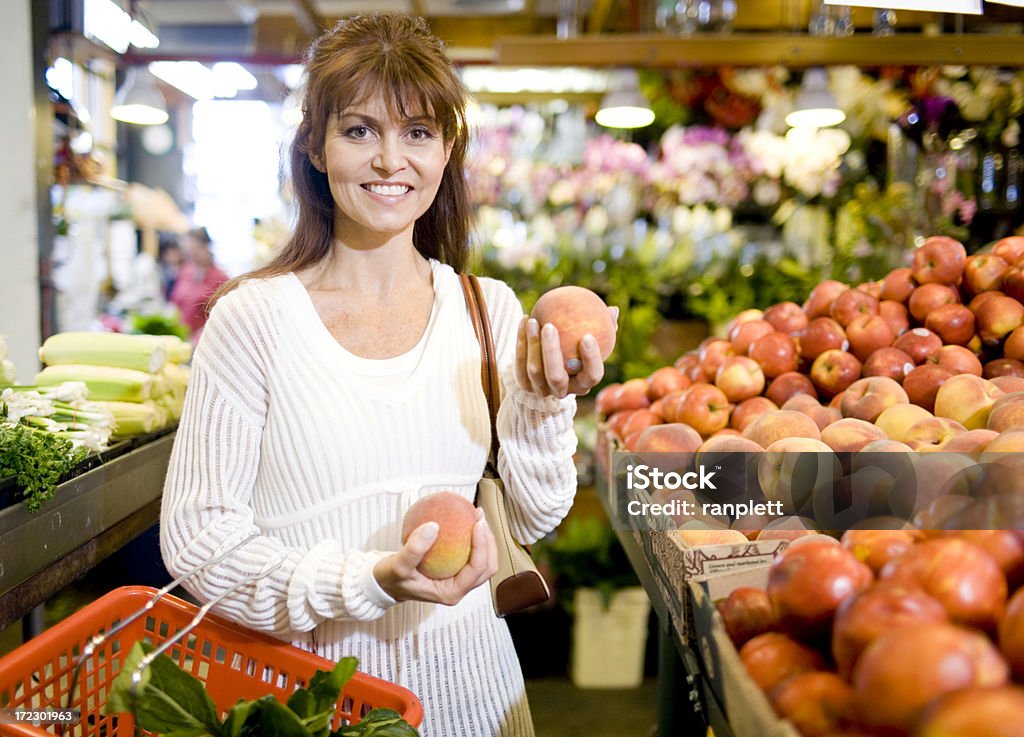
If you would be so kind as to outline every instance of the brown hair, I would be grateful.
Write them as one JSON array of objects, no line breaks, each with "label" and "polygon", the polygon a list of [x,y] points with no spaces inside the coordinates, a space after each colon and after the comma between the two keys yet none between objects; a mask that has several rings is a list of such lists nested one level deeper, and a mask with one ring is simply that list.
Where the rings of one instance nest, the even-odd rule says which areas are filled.
[{"label": "brown hair", "polygon": [[343,20],[313,42],[306,55],[306,76],[303,105],[303,119],[290,146],[290,173],[299,210],[295,230],[281,252],[266,266],[226,282],[210,300],[209,306],[245,279],[275,276],[317,264],[330,253],[333,233],[334,203],[326,174],[318,170],[311,159],[322,155],[328,125],[334,115],[382,91],[390,114],[403,118],[424,112],[437,120],[444,142],[452,147],[434,203],[414,224],[413,245],[426,258],[435,258],[461,272],[467,260],[471,210],[464,168],[469,135],[466,117],[466,91],[444,51],[444,44],[433,35],[424,19],[404,14],[364,14]]}]

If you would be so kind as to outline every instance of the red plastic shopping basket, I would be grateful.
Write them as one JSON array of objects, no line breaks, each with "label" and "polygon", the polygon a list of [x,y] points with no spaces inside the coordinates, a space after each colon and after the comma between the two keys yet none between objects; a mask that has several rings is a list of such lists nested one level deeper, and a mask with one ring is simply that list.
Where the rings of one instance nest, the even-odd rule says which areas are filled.
[{"label": "red plastic shopping basket", "polygon": [[[72,726],[16,724],[0,724],[0,737],[36,737],[59,734],[87,737],[98,735],[130,737],[135,729],[131,715],[107,716],[102,713],[112,681],[120,671],[121,662],[138,639],[157,645],[169,639],[191,622],[199,608],[169,594],[157,601],[154,608],[112,636],[83,663],[73,704],[66,703],[76,660],[90,638],[113,627],[144,606],[157,592],[153,588],[136,586],[117,588],[0,659],[0,708],[36,710],[46,708],[75,708],[81,711],[80,721]],[[184,669],[204,682],[212,699],[223,714],[241,698],[249,700],[273,693],[282,703],[319,670],[330,670],[335,665],[330,661],[263,634],[254,632],[217,616],[207,615],[192,632],[165,653]],[[335,724],[356,723],[372,708],[385,707],[398,711],[412,726],[419,726],[423,716],[422,705],[410,690],[357,671],[340,696]]]}]

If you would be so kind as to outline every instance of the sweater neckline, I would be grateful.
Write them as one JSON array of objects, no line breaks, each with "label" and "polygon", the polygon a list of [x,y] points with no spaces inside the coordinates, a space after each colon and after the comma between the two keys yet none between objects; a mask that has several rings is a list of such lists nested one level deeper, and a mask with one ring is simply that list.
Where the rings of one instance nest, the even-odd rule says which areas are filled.
[{"label": "sweater neckline", "polygon": [[[431,338],[441,319],[442,310],[449,287],[443,264],[435,259],[429,259],[432,273],[434,296],[429,319],[422,335],[416,346],[407,352],[398,356],[384,359],[370,359],[358,356],[345,349],[329,331],[317,311],[308,291],[294,272],[287,273],[302,311],[296,317],[302,331],[312,345],[322,346],[329,364],[338,366],[342,370],[344,379],[358,385],[360,393],[389,404],[401,404],[419,388],[428,372],[425,367],[433,362],[431,357],[438,341]],[[392,371],[395,363],[407,359],[410,353],[418,353],[416,364],[405,380],[394,388],[384,389],[371,382],[363,382],[359,376],[366,373],[368,367],[379,365],[382,370]]]}]

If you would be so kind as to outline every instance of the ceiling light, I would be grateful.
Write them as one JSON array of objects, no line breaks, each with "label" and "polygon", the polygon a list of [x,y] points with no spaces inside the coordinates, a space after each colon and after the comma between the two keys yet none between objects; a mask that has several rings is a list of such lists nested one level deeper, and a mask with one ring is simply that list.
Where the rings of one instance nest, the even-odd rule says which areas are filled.
[{"label": "ceiling light", "polygon": [[157,48],[159,45],[159,38],[148,28],[136,19],[131,22],[129,39],[131,44],[138,48]]},{"label": "ceiling light", "polygon": [[144,69],[138,70],[133,67],[128,70],[126,78],[120,89],[116,93],[111,110],[111,117],[123,122],[145,125],[156,125],[165,123],[168,119],[166,104],[151,75]]},{"label": "ceiling light", "polygon": [[654,121],[655,115],[646,96],[640,91],[636,71],[630,69],[622,72],[615,87],[606,94],[595,117],[596,122],[602,126],[612,128],[639,128],[648,126]]},{"label": "ceiling light", "polygon": [[829,89],[827,72],[821,68],[810,68],[804,74],[800,89],[794,105],[794,109],[786,118],[786,123],[792,127],[810,127],[817,128],[835,126],[844,121],[847,115],[839,108],[835,97]]},{"label": "ceiling light", "polygon": [[[983,13],[982,6],[982,0],[824,0],[825,5],[841,5],[899,10],[925,11],[972,14],[980,15]],[[1015,4],[1011,1],[1006,4]]]}]

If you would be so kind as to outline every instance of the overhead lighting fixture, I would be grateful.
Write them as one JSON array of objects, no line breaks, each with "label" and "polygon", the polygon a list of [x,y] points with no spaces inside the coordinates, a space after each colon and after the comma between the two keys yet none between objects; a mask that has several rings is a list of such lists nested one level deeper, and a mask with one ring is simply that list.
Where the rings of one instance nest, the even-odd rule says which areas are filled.
[{"label": "overhead lighting fixture", "polygon": [[839,108],[837,100],[828,87],[828,76],[825,69],[818,67],[806,70],[794,106],[794,110],[786,116],[786,124],[794,128],[818,128],[835,126],[844,121],[846,117],[845,113]]},{"label": "overhead lighting fixture", "polygon": [[[841,5],[887,9],[970,14],[979,15],[983,14],[982,0],[824,0],[825,5]],[[1020,0],[1016,2],[1008,2],[1005,4],[1021,4]]]},{"label": "overhead lighting fixture", "polygon": [[606,94],[595,117],[596,122],[603,127],[629,129],[645,127],[654,122],[655,115],[646,96],[641,92],[636,71],[629,69],[621,72],[614,88]]},{"label": "overhead lighting fixture", "polygon": [[168,119],[166,104],[151,75],[144,69],[139,70],[133,67],[128,70],[125,81],[116,93],[110,115],[117,120],[128,123],[143,125],[157,125],[165,123]]}]

